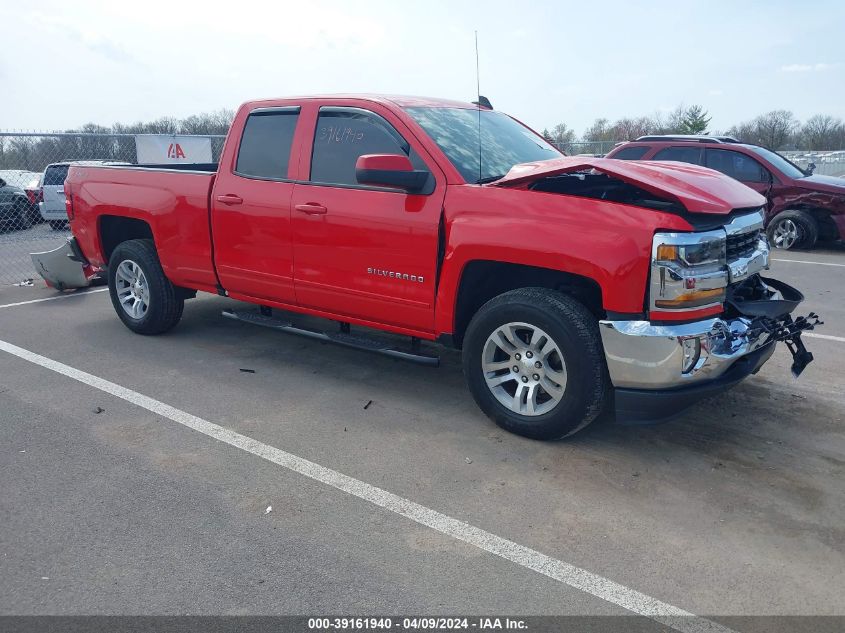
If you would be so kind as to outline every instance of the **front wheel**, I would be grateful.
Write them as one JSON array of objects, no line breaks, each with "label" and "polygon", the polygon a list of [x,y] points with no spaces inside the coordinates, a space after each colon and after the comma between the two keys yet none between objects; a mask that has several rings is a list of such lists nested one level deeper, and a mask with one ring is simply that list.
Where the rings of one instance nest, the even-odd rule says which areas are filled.
[{"label": "front wheel", "polygon": [[767,234],[770,244],[776,248],[785,250],[798,249],[810,249],[814,247],[819,235],[819,227],[815,218],[808,212],[801,210],[786,210],[774,217],[767,227]]},{"label": "front wheel", "polygon": [[147,335],[161,334],[173,328],[181,318],[184,306],[184,300],[182,296],[164,274],[152,240],[139,239],[123,242],[116,247],[109,260],[108,279],[110,295],[115,311],[126,326],[134,332]]},{"label": "front wheel", "polygon": [[487,302],[474,316],[466,332],[463,350],[464,371],[471,393],[482,410],[499,425],[509,431],[535,439],[548,440],[566,437],[585,427],[599,415],[605,402],[609,383],[596,318],[580,303],[561,293],[541,288],[524,288],[505,293]]}]

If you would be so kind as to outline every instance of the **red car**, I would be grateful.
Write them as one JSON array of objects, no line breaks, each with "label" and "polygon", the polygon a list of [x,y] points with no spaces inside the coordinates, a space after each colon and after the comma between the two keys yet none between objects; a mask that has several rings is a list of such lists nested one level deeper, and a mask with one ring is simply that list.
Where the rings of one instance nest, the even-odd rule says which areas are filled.
[{"label": "red car", "polygon": [[[116,314],[131,331],[146,335],[167,332],[181,320],[185,300],[204,290],[260,306],[258,311],[226,311],[229,318],[426,364],[438,362],[421,348],[420,339],[462,347],[465,376],[481,409],[505,429],[538,439],[560,438],[578,431],[607,409],[628,422],[662,419],[702,398],[728,388],[762,367],[780,339],[791,342],[797,374],[813,358],[801,345],[800,330],[812,327],[814,320],[789,316],[802,298],[798,290],[759,275],[768,265],[769,250],[762,231],[764,197],[723,174],[695,166],[564,157],[537,134],[509,116],[482,105],[426,98],[353,95],[275,99],[245,103],[234,118],[218,165],[102,166],[72,164],[64,186],[73,237],[69,247],[77,262],[108,267],[109,289]],[[307,313],[337,322],[336,330],[319,331],[298,325],[289,313]],[[353,324],[409,336],[408,347],[374,333],[351,332]],[[319,345],[302,353],[320,355]]]},{"label": "red car", "polygon": [[812,170],[803,170],[776,152],[760,146],[742,143],[730,137],[692,136],[668,136],[656,135],[640,137],[634,141],[620,144],[607,154],[606,158],[648,161],[677,161],[704,166],[721,172],[738,180],[766,197],[766,223],[769,240],[774,247],[785,249],[812,249],[819,240],[833,241],[845,237],[845,179],[836,177],[812,174]]}]

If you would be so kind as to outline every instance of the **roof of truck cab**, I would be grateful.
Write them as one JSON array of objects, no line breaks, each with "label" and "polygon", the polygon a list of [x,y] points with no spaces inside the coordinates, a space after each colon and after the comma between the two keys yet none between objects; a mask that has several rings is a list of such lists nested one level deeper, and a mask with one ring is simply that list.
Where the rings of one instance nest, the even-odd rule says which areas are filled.
[{"label": "roof of truck cab", "polygon": [[351,99],[361,100],[403,107],[448,107],[453,108],[476,109],[477,106],[469,102],[420,96],[374,94],[364,93],[341,93],[336,94],[290,96],[257,100],[246,102],[251,105],[256,105],[281,101],[301,101]]}]

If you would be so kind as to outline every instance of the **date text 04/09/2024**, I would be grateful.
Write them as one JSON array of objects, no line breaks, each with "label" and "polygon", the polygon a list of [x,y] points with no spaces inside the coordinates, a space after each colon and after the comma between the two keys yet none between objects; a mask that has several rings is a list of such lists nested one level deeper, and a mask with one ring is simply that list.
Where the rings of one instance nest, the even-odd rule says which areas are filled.
[{"label": "date text 04/09/2024", "polygon": [[528,628],[525,620],[496,617],[477,617],[473,618],[461,617],[421,617],[417,616],[398,619],[379,617],[317,617],[308,619],[308,630],[408,630],[412,631],[449,630],[466,630],[470,629],[485,630],[524,630]]}]

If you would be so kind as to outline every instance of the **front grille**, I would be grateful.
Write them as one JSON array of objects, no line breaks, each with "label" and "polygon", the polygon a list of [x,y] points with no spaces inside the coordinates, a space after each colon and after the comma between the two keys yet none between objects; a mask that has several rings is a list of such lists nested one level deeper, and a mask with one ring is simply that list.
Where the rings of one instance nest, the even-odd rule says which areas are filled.
[{"label": "front grille", "polygon": [[728,261],[732,261],[742,257],[746,257],[752,254],[756,247],[761,234],[763,230],[759,229],[758,230],[736,235],[728,236],[726,242],[726,253]]}]

